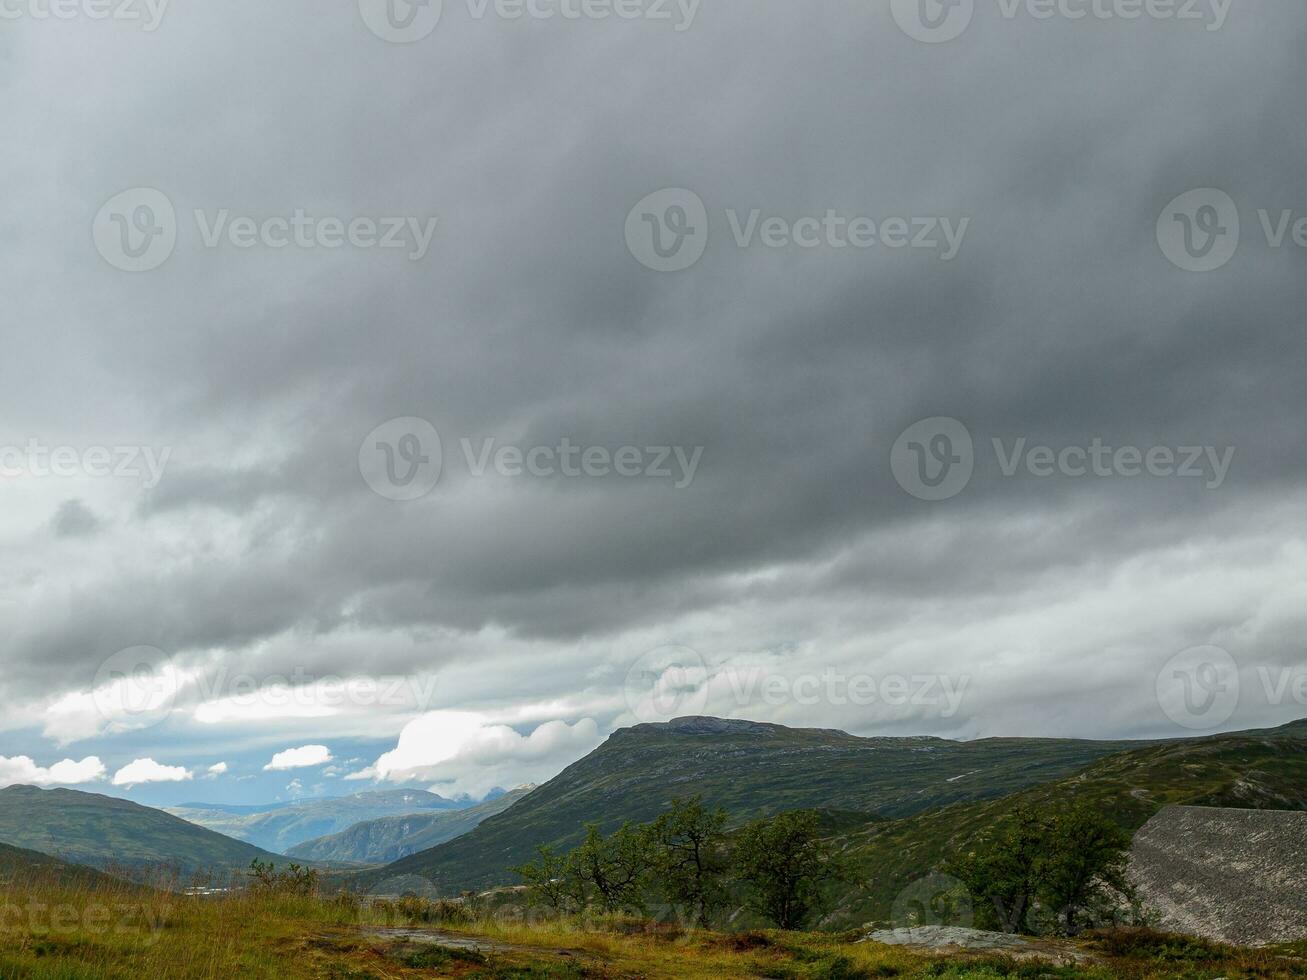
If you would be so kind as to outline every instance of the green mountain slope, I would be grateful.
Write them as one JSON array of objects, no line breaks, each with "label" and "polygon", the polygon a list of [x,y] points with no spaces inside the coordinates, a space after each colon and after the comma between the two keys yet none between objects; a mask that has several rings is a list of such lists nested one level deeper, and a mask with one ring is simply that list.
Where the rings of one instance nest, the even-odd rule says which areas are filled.
[{"label": "green mountain slope", "polygon": [[998,828],[1017,803],[1025,803],[1050,813],[1078,800],[1088,800],[1133,832],[1166,805],[1178,804],[1254,809],[1307,810],[1307,720],[1279,728],[1190,739],[1142,747],[1106,757],[1076,774],[999,799],[958,804],[908,818],[869,825],[841,841],[854,873],[849,884],[841,887],[823,927],[843,928],[888,921],[893,902],[903,889],[952,857],[975,847]]},{"label": "green mountain slope", "polygon": [[887,817],[904,816],[952,803],[994,797],[1067,775],[1102,757],[1142,743],[1031,739],[991,739],[963,743],[935,738],[860,738],[843,732],[704,718],[689,718],[619,730],[601,746],[504,813],[490,818],[467,834],[364,876],[365,885],[400,876],[423,876],[443,892],[485,887],[515,880],[507,868],[532,858],[539,843],[569,847],[580,841],[589,820],[611,829],[625,820],[642,822],[654,819],[672,797],[702,794],[708,803],[726,807],[735,823],[760,814],[805,807],[858,811]]},{"label": "green mountain slope", "polygon": [[0,791],[0,842],[54,856],[66,861],[98,867],[110,864],[133,867],[172,863],[184,871],[247,867],[253,859],[271,860],[276,857],[260,849],[187,822],[169,814],[122,799],[66,789],[43,790],[32,786],[11,786]]},{"label": "green mountain slope", "polygon": [[61,885],[72,886],[121,885],[121,882],[91,868],[69,863],[39,852],[0,844],[0,887],[38,882],[42,883],[55,882]]},{"label": "green mountain slope", "polygon": [[307,841],[343,831],[358,823],[389,816],[398,816],[430,811],[457,811],[471,806],[470,801],[453,801],[427,791],[412,789],[363,792],[345,797],[305,800],[272,808],[205,807],[199,806],[168,808],[166,812],[188,821],[279,854]]},{"label": "green mountain slope", "polygon": [[464,810],[442,812],[438,811],[380,818],[356,824],[342,832],[308,841],[287,850],[288,856],[323,862],[349,862],[367,864],[384,864],[435,846],[469,832],[486,819],[504,811],[528,794],[535,787],[522,787],[502,796]]}]

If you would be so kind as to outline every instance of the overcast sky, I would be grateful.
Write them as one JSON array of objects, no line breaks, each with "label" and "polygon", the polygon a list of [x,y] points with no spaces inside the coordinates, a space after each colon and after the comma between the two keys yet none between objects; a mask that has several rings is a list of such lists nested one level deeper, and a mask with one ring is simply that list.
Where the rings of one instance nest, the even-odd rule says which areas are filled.
[{"label": "overcast sky", "polygon": [[623,725],[695,712],[881,735],[1155,737],[1278,724],[1307,714],[1304,377],[1307,349],[1307,130],[1302,121],[1307,10],[1278,0],[1130,3],[898,0],[533,1],[529,9],[468,0],[179,4],[70,0],[56,19],[45,0],[0,2],[0,330],[0,697],[0,783],[64,784],[153,802],[265,800],[411,784],[453,795],[548,778]]}]

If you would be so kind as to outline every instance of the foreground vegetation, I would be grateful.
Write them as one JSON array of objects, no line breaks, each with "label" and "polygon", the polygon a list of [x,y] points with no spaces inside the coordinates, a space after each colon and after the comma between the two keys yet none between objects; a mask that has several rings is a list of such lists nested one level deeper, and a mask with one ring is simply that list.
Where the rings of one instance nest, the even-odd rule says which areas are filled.
[{"label": "foreground vegetation", "polygon": [[[644,826],[626,823],[607,837],[592,823],[582,844],[563,856],[549,846],[540,846],[538,860],[515,869],[525,883],[528,902],[555,915],[626,912],[645,916],[655,907],[681,924],[702,927],[763,924],[791,932],[812,926],[831,901],[833,887],[847,883],[851,875],[818,811],[790,811],[752,821],[736,832],[728,833],[725,809],[709,810],[698,797],[672,800],[666,812]],[[1024,805],[1005,815],[1002,832],[923,878],[899,896],[889,926],[956,925],[1010,933],[1073,936],[1104,925],[1142,925],[1146,921],[1126,874],[1131,838],[1119,825],[1093,807],[1080,802],[1048,815]]]},{"label": "foreground vegetation", "polygon": [[[931,954],[861,941],[858,934],[832,935],[769,930],[732,933],[683,928],[622,915],[550,918],[533,921],[487,914],[478,903],[408,899],[366,902],[351,896],[320,897],[302,893],[308,878],[265,878],[251,887],[210,896],[189,896],[102,879],[77,884],[38,874],[0,886],[0,980],[99,980],[103,978],[326,978],[330,980],[386,980],[432,976],[498,980],[625,980],[673,978],[774,978],[778,980],[857,980],[896,977],[906,980],[992,980],[1050,978],[1073,980],[1246,977],[1307,977],[1307,962],[1288,951],[1252,952],[1141,930],[1093,933],[1048,948],[1053,959],[1016,961],[1005,957]],[[1070,966],[1073,954],[1085,962]]]}]

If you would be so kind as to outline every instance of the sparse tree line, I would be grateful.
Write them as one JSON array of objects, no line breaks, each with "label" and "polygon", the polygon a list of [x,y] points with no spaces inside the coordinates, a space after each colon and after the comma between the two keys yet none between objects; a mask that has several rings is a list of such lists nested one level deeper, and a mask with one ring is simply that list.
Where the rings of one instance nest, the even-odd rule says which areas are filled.
[{"label": "sparse tree line", "polygon": [[672,909],[686,923],[706,928],[718,921],[738,896],[746,906],[781,929],[800,929],[821,910],[822,883],[840,876],[833,846],[821,837],[817,813],[793,810],[757,820],[728,835],[724,809],[710,809],[697,797],[673,800],[668,810],[648,825],[627,823],[605,837],[597,824],[588,824],[585,840],[566,855],[548,846],[539,847],[537,861],[513,869],[526,882],[531,899],[561,916],[596,912],[647,915],[655,905]]},{"label": "sparse tree line", "polygon": [[946,865],[945,870],[964,885],[973,904],[976,927],[1012,933],[1074,935],[1084,930],[1106,924],[1139,917],[1134,890],[1126,876],[1131,836],[1094,806],[1082,802],[1055,813],[1043,813],[1028,805],[1018,806],[995,839]]},{"label": "sparse tree line", "polygon": [[[835,843],[822,837],[816,812],[792,811],[754,821],[728,835],[726,811],[706,808],[699,797],[677,800],[651,824],[625,824],[605,837],[597,824],[589,824],[584,842],[566,854],[547,846],[538,848],[538,860],[514,869],[526,883],[531,900],[556,915],[628,913],[647,917],[654,908],[673,910],[683,923],[703,928],[722,924],[728,908],[742,904],[780,929],[804,929],[823,909],[823,884],[849,875],[837,857]],[[1131,835],[1095,808],[1083,802],[1055,813],[1044,814],[1027,805],[1016,808],[994,837],[942,867],[953,880],[956,894],[939,894],[895,925],[972,924],[981,929],[1026,934],[1075,934],[1092,927],[1139,917],[1134,892],[1125,875]]]}]

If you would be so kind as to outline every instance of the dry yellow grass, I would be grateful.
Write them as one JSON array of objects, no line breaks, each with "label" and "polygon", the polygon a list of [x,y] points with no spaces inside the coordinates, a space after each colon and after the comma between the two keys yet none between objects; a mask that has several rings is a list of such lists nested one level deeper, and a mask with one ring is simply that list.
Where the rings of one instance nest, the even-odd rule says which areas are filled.
[{"label": "dry yellow grass", "polygon": [[621,919],[527,923],[496,918],[458,922],[445,915],[452,907],[419,902],[392,904],[240,891],[204,897],[104,881],[80,884],[35,878],[0,883],[0,980],[124,980],[261,978],[375,980],[441,976],[494,980],[673,980],[718,980],[762,977],[780,980],[862,980],[889,977],[953,980],[1001,980],[1046,977],[1088,980],[1180,977],[1203,980],[1224,976],[1307,977],[1301,960],[1214,948],[1153,934],[1097,946],[1103,966],[1069,968],[988,958],[931,956],[830,935],[768,932],[736,935],[678,930]]}]

